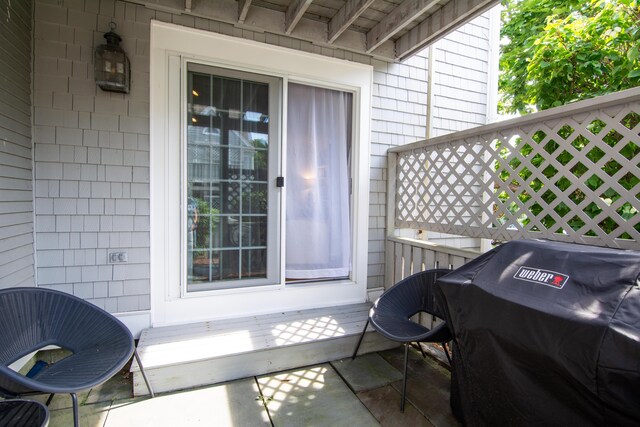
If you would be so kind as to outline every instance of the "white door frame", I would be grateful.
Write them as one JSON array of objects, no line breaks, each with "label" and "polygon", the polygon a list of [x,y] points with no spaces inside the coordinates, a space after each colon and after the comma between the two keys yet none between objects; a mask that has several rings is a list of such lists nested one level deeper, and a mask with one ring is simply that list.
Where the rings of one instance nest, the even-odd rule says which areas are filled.
[{"label": "white door frame", "polygon": [[[151,288],[151,321],[153,326],[199,321],[362,302],[366,301],[368,242],[370,118],[373,72],[371,66],[326,57],[156,21],[152,21],[150,43],[150,124]],[[181,295],[181,258],[180,213],[181,173],[180,139],[185,97],[181,90],[183,63],[185,58],[216,66],[276,76],[283,78],[283,99],[286,99],[286,88],[288,80],[343,89],[354,92],[354,132],[356,136],[353,147],[354,170],[353,179],[353,264],[351,280],[299,285],[284,285],[284,257],[281,257],[281,281],[280,285],[220,290],[187,297]],[[283,148],[286,144],[286,111],[282,111]],[[281,212],[285,212],[286,201],[282,195]],[[280,167],[282,172],[286,161],[283,154]],[[286,230],[282,222],[279,229]]]}]

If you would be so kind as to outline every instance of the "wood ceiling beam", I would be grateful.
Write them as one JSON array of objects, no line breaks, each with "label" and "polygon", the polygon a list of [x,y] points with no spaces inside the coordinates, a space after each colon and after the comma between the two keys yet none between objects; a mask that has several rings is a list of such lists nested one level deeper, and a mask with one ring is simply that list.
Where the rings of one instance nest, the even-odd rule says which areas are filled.
[{"label": "wood ceiling beam", "polygon": [[[498,4],[500,0],[452,0],[441,10],[436,9],[422,24],[417,25],[395,41],[389,39],[373,50],[367,44],[367,35],[350,27],[334,38],[333,43],[328,42],[329,22],[323,22],[311,19],[298,19],[294,34],[289,34],[291,37],[320,46],[339,49],[356,54],[368,55],[386,62],[402,61],[459,27],[469,20]],[[286,12],[261,6],[261,2],[250,0],[131,0],[152,10],[179,14],[185,13],[185,7],[191,6],[191,12],[186,12],[193,16],[217,21],[260,33],[284,35]],[[302,1],[296,0],[292,5],[303,5],[307,10],[312,0]],[[350,7],[362,4],[368,0],[347,0]],[[243,23],[238,21],[242,8],[248,10]],[[348,14],[345,6],[345,16],[355,17],[356,13]],[[341,19],[336,16],[335,24]]]},{"label": "wood ceiling beam", "polygon": [[300,20],[308,8],[311,4],[313,0],[293,0],[290,4],[286,11],[285,16],[285,33],[289,35],[293,30]]},{"label": "wood ceiling beam", "polygon": [[250,6],[252,1],[253,0],[239,0],[238,3],[238,23],[242,24],[245,20]]},{"label": "wood ceiling beam", "polygon": [[376,0],[348,0],[345,4],[329,22],[328,29],[328,42],[333,43],[357,18]]},{"label": "wood ceiling beam", "polygon": [[367,33],[367,53],[371,52],[394,35],[400,31],[421,15],[438,4],[440,0],[406,0],[395,8],[391,13],[386,16],[374,27]]},{"label": "wood ceiling beam", "polygon": [[500,3],[500,0],[451,0],[451,1],[428,17],[425,20],[398,39],[395,43],[396,56],[398,60],[402,61],[432,43],[442,38],[462,25]]}]

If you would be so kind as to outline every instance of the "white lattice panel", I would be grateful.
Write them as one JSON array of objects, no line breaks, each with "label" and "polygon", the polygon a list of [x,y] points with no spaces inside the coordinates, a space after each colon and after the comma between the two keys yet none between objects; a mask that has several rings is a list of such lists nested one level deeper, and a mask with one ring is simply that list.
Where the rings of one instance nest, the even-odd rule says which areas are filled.
[{"label": "white lattice panel", "polygon": [[504,128],[495,124],[479,128],[476,133],[464,132],[459,140],[452,136],[425,142],[419,146],[413,145],[406,151],[395,150],[396,162],[395,226],[399,228],[418,228],[460,235],[501,240],[530,237],[639,249],[640,243],[640,91],[632,91],[631,95],[616,104],[609,95],[605,109],[591,99],[592,108],[586,110],[583,103],[556,109],[560,114],[538,113],[540,120],[535,120],[535,115],[523,118],[521,126],[517,120],[510,120]]}]

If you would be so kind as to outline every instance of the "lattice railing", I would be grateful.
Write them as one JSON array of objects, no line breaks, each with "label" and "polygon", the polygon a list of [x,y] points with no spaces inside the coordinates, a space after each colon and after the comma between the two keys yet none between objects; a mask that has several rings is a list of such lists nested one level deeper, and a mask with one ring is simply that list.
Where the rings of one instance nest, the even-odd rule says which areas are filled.
[{"label": "lattice railing", "polygon": [[531,237],[625,248],[640,249],[640,97],[640,87],[630,90],[530,115],[396,148],[389,149],[389,200],[393,207],[390,211],[396,228],[412,228],[505,241],[518,238]]}]

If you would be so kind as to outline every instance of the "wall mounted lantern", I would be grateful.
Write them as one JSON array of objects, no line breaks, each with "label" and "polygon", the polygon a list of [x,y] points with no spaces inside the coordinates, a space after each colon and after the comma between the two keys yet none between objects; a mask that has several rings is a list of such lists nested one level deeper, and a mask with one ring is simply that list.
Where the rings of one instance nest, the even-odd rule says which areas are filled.
[{"label": "wall mounted lantern", "polygon": [[130,63],[124,51],[118,44],[123,40],[119,35],[114,32],[116,25],[114,22],[110,22],[110,31],[104,34],[107,44],[100,45],[95,49],[94,64],[94,71],[96,83],[102,90],[125,93],[129,93],[130,87]]}]

